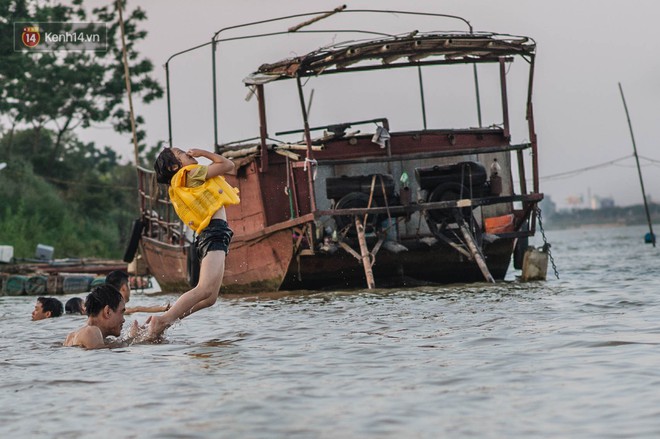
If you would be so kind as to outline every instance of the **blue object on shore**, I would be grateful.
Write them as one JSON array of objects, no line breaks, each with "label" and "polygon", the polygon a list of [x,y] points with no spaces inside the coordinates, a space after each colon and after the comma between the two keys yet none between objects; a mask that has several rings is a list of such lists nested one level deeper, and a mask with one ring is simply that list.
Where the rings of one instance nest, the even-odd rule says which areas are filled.
[{"label": "blue object on shore", "polygon": [[655,237],[654,233],[653,235],[649,232],[648,231],[645,235],[644,240],[646,244],[652,243],[655,241]]}]

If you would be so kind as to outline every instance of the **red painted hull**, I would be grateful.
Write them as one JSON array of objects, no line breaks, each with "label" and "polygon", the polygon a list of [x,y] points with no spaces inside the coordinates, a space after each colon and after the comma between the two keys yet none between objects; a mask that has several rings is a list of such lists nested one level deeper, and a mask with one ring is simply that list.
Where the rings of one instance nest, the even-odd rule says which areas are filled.
[{"label": "red painted hull", "polygon": [[156,278],[163,292],[170,293],[180,293],[184,292],[189,288],[187,278],[187,256],[188,246],[172,245],[160,242],[157,240],[143,236],[141,240],[140,250],[142,255],[148,268],[148,273]]}]

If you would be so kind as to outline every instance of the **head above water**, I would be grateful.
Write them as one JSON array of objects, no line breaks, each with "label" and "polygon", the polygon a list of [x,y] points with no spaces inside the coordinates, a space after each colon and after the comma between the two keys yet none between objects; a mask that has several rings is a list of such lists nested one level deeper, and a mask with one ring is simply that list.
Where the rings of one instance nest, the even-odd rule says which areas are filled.
[{"label": "head above water", "polygon": [[106,284],[111,285],[120,292],[126,303],[130,302],[130,289],[129,276],[127,273],[120,270],[116,270],[111,272],[107,275],[105,280]]},{"label": "head above water", "polygon": [[32,320],[34,321],[41,320],[53,317],[58,317],[62,315],[63,311],[63,306],[61,302],[56,298],[44,297],[38,297],[36,302],[35,307],[32,313]]},{"label": "head above water", "polygon": [[80,314],[84,315],[85,313],[84,307],[84,303],[82,299],[78,297],[73,297],[66,302],[65,306],[65,310],[67,314]]},{"label": "head above water", "polygon": [[183,167],[192,164],[198,164],[197,160],[189,154],[178,148],[174,147],[163,149],[155,161],[154,166],[158,183],[169,185],[173,176]]},{"label": "head above water", "polygon": [[123,301],[123,298],[117,289],[111,285],[105,284],[93,288],[85,301],[85,307],[87,315],[91,317],[96,317],[107,306],[113,311],[117,311],[121,302]]},{"label": "head above water", "polygon": [[98,327],[104,338],[109,335],[120,337],[123,324],[125,321],[124,315],[125,311],[125,301],[117,289],[110,285],[105,284],[93,288],[86,299],[85,306],[88,317],[88,325]]}]

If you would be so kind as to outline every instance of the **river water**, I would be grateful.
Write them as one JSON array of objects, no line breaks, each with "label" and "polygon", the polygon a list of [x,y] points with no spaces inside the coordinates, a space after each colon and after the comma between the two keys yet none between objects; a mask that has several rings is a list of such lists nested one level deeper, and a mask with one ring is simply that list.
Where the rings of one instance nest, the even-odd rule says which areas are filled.
[{"label": "river water", "polygon": [[[220,300],[215,306],[191,316],[168,330],[164,344],[140,344],[118,349],[91,351],[60,347],[67,333],[83,324],[85,318],[68,316],[37,322],[29,321],[35,297],[0,297],[0,437],[199,438],[435,438],[440,437],[509,438],[582,437],[619,438],[660,437],[660,251],[643,243],[643,227],[620,227],[547,232],[561,278],[523,284],[515,280],[516,270],[496,285],[481,284],[371,291],[300,293]],[[174,296],[147,297],[134,294],[130,305],[160,304]],[[127,316],[127,324],[136,319],[142,323],[147,315]]]}]

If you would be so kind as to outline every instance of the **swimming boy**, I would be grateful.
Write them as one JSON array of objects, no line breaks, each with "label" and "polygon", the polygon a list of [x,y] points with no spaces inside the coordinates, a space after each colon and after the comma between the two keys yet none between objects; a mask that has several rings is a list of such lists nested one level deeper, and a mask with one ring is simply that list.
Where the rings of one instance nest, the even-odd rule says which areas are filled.
[{"label": "swimming boy", "polygon": [[[66,347],[79,346],[88,349],[94,349],[106,347],[110,347],[111,343],[105,340],[107,336],[120,336],[124,320],[125,302],[120,293],[113,287],[107,284],[94,287],[86,299],[85,306],[88,317],[86,325],[68,335],[64,343]],[[137,322],[135,322],[132,332],[137,333]]]},{"label": "swimming boy", "polygon": [[75,314],[86,315],[84,307],[84,303],[82,299],[78,297],[73,297],[66,302],[65,306],[65,310],[66,314]]},{"label": "swimming boy", "polygon": [[[109,273],[106,277],[105,282],[118,290],[124,299],[124,300],[127,305],[130,300],[131,290],[129,280],[129,275],[125,272],[118,270],[116,270]],[[169,301],[166,305],[126,307],[124,314],[127,315],[137,312],[144,312],[149,313],[164,312],[170,309]]]},{"label": "swimming boy", "polygon": [[63,306],[61,302],[56,298],[44,297],[38,297],[38,298],[31,316],[32,321],[36,321],[45,319],[53,317],[58,317],[62,315],[63,311]]},{"label": "swimming boy", "polygon": [[[169,194],[174,208],[181,220],[198,234],[196,238],[197,256],[201,262],[198,285],[180,297],[168,311],[161,315],[148,318],[150,336],[155,337],[159,336],[176,320],[213,305],[217,299],[224,275],[225,259],[233,233],[227,223],[225,205],[238,204],[240,200],[236,189],[227,184],[222,175],[233,172],[235,168],[232,161],[218,154],[198,149],[191,149],[185,152],[178,148],[166,148],[159,155],[154,166],[158,182],[170,185]],[[198,164],[197,157],[209,159],[212,163],[207,166]]]}]

